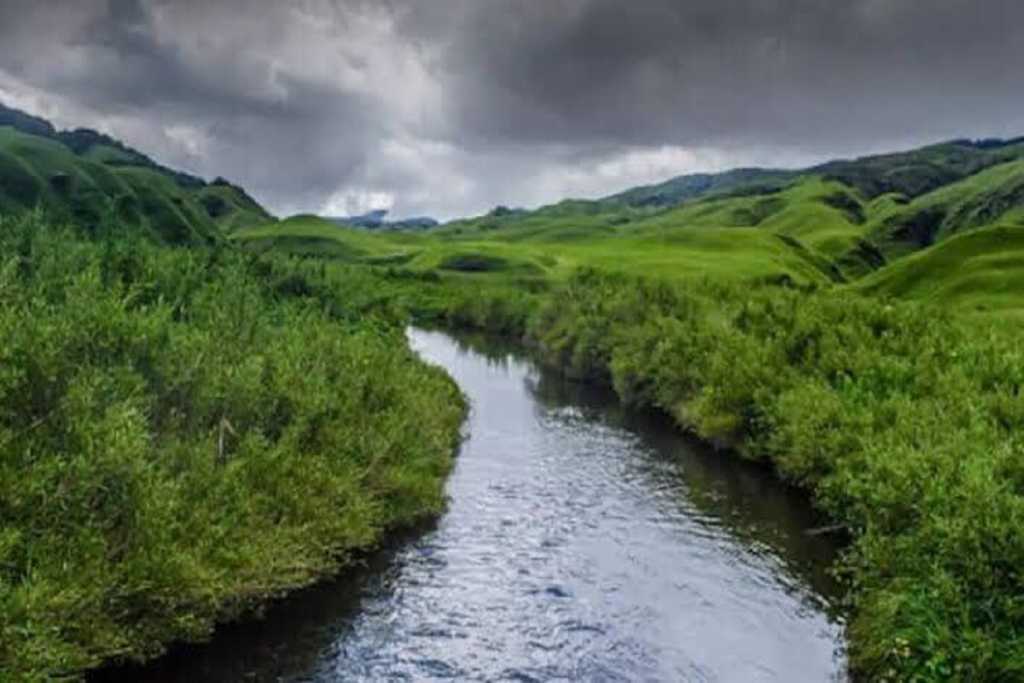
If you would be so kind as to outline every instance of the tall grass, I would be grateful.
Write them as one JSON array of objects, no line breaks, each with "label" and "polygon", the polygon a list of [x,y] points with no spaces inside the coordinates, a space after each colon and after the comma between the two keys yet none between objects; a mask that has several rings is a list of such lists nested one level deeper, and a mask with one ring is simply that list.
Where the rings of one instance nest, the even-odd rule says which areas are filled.
[{"label": "tall grass", "polygon": [[203,639],[217,622],[340,568],[359,550],[377,543],[384,531],[437,512],[443,505],[442,486],[464,412],[462,396],[445,374],[420,362],[407,348],[400,327],[355,275],[329,274],[317,265],[284,260],[260,260],[223,250],[171,250],[120,234],[89,242],[34,215],[0,224],[0,680],[42,680],[76,673],[110,658],[144,659],[160,653],[169,641]]}]

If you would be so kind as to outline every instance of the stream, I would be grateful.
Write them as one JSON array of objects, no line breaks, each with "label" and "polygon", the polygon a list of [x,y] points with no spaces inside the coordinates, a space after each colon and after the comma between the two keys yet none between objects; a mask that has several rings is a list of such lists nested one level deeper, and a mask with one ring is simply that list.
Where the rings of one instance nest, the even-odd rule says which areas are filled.
[{"label": "stream", "polygon": [[179,648],[151,665],[112,673],[109,679],[149,681],[739,681],[826,681],[847,680],[839,590],[827,570],[840,548],[833,538],[806,532],[827,523],[811,510],[806,495],[780,482],[769,469],[712,450],[679,433],[662,415],[624,410],[608,390],[566,381],[543,370],[500,341],[411,329],[409,342],[424,358],[445,368],[470,399],[472,410],[455,468],[448,482],[449,509],[438,521],[369,556],[364,566],[271,606],[263,618],[223,627],[209,644]]}]

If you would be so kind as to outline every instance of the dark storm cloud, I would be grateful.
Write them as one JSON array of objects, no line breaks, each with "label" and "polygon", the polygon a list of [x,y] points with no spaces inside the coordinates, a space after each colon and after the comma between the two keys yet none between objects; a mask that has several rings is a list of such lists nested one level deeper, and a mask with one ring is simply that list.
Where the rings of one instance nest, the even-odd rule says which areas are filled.
[{"label": "dark storm cloud", "polygon": [[701,144],[721,139],[786,145],[851,146],[870,143],[873,138],[1021,128],[1019,67],[1024,57],[1024,3],[1007,0],[850,0],[642,1],[605,0],[536,2],[520,1],[478,4],[461,29],[458,48],[450,52],[447,64],[459,85],[455,102],[461,123],[485,140],[556,141]]},{"label": "dark storm cloud", "polygon": [[[222,21],[245,12],[245,2],[232,3],[231,12],[212,12],[200,2],[182,11],[183,3],[149,3],[138,0],[87,3],[38,3],[22,19],[38,32],[29,40],[10,5],[5,6],[0,41],[10,35],[18,40],[17,50],[4,50],[0,64],[26,83],[58,97],[71,111],[64,117],[74,124],[91,125],[90,118],[136,121],[133,143],[145,149],[156,146],[169,161],[209,175],[226,174],[252,185],[273,203],[315,206],[338,187],[338,180],[355,173],[371,151],[385,113],[364,93],[335,89],[328,83],[304,78],[302,69],[276,70],[273,55],[225,49],[233,42],[244,41],[253,24],[248,22],[206,23],[216,15]],[[186,140],[147,140],[147,126],[154,137],[163,128],[194,136],[204,148],[201,156],[172,148],[175,141],[187,148]],[[269,5],[257,12],[266,32],[290,16]],[[176,10],[175,21],[160,29],[161,10]],[[84,109],[80,118],[72,113],[80,107]]]},{"label": "dark storm cloud", "polygon": [[1017,73],[1024,57],[1024,3],[1001,0],[691,0],[368,0],[279,2],[235,0],[76,0],[28,2],[0,0],[0,92],[65,124],[97,125],[170,162],[200,173],[233,177],[279,210],[354,210],[392,201],[399,212],[449,215],[481,210],[496,203],[529,204],[569,194],[595,194],[677,173],[748,163],[791,163],[963,135],[1024,134],[1024,98]]}]

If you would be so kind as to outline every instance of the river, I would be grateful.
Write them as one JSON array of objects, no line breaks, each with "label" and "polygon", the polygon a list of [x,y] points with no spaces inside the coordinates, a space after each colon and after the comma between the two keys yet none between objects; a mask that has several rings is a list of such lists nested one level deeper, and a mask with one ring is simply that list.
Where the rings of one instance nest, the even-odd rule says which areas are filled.
[{"label": "river", "polygon": [[473,404],[465,441],[448,484],[450,509],[434,524],[372,555],[361,569],[287,599],[269,609],[264,618],[224,627],[208,645],[181,648],[146,668],[110,672],[110,679],[157,681],[740,681],[845,681],[846,664],[836,586],[826,571],[839,549],[831,538],[806,532],[821,523],[801,493],[779,482],[767,469],[710,450],[679,434],[662,416],[624,411],[607,390],[563,381],[495,340],[454,338],[444,333],[412,330],[410,344],[426,359],[446,368]]}]

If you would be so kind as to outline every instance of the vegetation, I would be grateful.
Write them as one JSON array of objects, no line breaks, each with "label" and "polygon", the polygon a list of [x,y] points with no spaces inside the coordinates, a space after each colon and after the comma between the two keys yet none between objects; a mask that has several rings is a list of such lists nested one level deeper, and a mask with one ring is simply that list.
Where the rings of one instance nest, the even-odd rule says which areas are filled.
[{"label": "vegetation", "polygon": [[0,215],[15,215],[41,207],[54,219],[86,229],[111,220],[146,234],[162,243],[195,245],[210,244],[223,240],[225,232],[237,227],[270,221],[270,215],[242,190],[221,179],[209,184],[198,178],[166,169],[143,155],[106,136],[87,130],[57,133],[45,122],[0,107]]},{"label": "vegetation", "polygon": [[436,513],[443,507],[442,486],[465,410],[459,391],[441,371],[424,365],[408,350],[395,317],[358,272],[333,272],[285,258],[257,258],[221,248],[185,250],[161,248],[133,231],[100,226],[88,242],[74,229],[56,227],[36,214],[0,220],[0,566],[0,680],[30,680],[69,676],[109,658],[143,659],[159,654],[170,641],[204,639],[216,623],[339,569],[358,552],[379,542],[383,532]]},{"label": "vegetation", "polygon": [[805,293],[776,288],[761,289],[709,283],[670,287],[583,272],[548,301],[527,327],[548,359],[580,376],[610,380],[625,401],[661,407],[705,439],[732,445],[748,457],[769,459],[785,476],[811,489],[821,507],[851,532],[854,542],[846,563],[855,615],[850,628],[853,666],[873,680],[1015,680],[1024,676],[1024,600],[1020,592],[1024,560],[1024,462],[1021,458],[1024,417],[1019,396],[1024,367],[1015,329],[997,322],[967,324],[915,305],[881,305],[869,299],[833,292]]},{"label": "vegetation", "polygon": [[806,488],[852,540],[841,569],[851,588],[850,644],[855,669],[871,680],[1016,680],[1024,678],[1024,417],[1019,317],[1024,307],[1024,141],[959,141],[796,171],[749,170],[681,178],[597,200],[569,200],[533,211],[500,207],[486,215],[411,233],[354,230],[310,215],[275,222],[237,187],[176,174],[98,133],[57,133],[43,121],[0,112],[0,215],[24,215],[40,204],[78,230],[55,228],[33,214],[0,223],[0,444],[0,676],[71,672],[109,657],[150,657],[171,639],[203,637],[215,621],[336,568],[387,529],[439,509],[441,479],[464,407],[450,381],[415,360],[397,335],[406,310],[431,321],[490,330],[524,340],[548,362],[581,379],[611,383],[625,402],[659,408],[705,439],[772,463],[782,475]]},{"label": "vegetation", "polygon": [[[1011,241],[982,236],[959,242],[960,235],[1006,234],[1024,226],[1024,141],[956,141],[896,154],[826,164],[797,173],[748,169],[711,176],[687,176],[596,201],[569,200],[533,211],[499,209],[477,218],[454,221],[433,231],[380,235],[346,229],[310,216],[233,233],[233,238],[246,248],[325,256],[347,263],[390,264],[423,274],[449,270],[442,265],[470,254],[479,262],[503,262],[507,267],[478,269],[477,276],[507,280],[508,270],[535,289],[539,283],[563,283],[579,268],[683,281],[707,277],[729,281],[790,283],[804,287],[837,284],[872,293],[932,301],[953,309],[1006,313],[1020,309],[1020,299],[1012,294],[1013,283],[1024,280],[1024,261],[1012,257]],[[912,278],[922,286],[899,286]],[[964,285],[965,273],[972,273],[972,285]]]},{"label": "vegetation", "polygon": [[1024,225],[1007,225],[984,228],[958,235],[934,247],[914,254],[859,281],[855,288],[866,293],[922,301],[936,306],[988,317],[995,311],[1002,317],[1020,317],[1024,308]]}]

